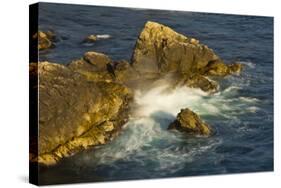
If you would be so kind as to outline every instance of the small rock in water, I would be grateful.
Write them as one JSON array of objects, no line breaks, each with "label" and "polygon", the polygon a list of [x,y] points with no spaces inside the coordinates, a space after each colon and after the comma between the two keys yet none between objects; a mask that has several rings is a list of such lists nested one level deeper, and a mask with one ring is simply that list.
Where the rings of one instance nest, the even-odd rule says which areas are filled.
[{"label": "small rock in water", "polygon": [[211,129],[208,124],[207,124],[201,120],[199,116],[195,113],[187,108],[183,109],[182,109],[180,113],[177,116],[176,120],[169,125],[168,129],[176,129],[183,132],[187,132],[188,133],[208,136],[211,135]]},{"label": "small rock in water", "polygon": [[84,43],[93,43],[97,41],[97,40],[106,39],[110,38],[111,36],[107,34],[97,35],[92,34],[90,35],[83,40]]},{"label": "small rock in water", "polygon": [[97,37],[96,35],[89,35],[89,36],[85,38],[83,42],[96,42],[98,38]]},{"label": "small rock in water", "polygon": [[44,32],[42,31],[37,31],[39,32],[34,35],[33,34],[33,38],[34,40],[38,40],[38,48],[39,50],[43,50],[48,49],[54,47],[54,43],[53,43],[56,37],[54,33],[55,32],[49,31]]}]

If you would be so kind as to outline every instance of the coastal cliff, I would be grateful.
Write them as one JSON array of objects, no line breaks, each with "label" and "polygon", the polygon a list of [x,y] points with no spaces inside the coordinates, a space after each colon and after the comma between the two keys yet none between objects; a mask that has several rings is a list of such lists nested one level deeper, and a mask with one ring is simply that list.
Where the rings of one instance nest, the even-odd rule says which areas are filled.
[{"label": "coastal cliff", "polygon": [[[107,55],[93,51],[85,53],[84,56],[65,65],[48,62],[30,63],[30,76],[39,76],[39,85],[31,85],[34,89],[38,89],[39,95],[39,124],[38,153],[30,153],[31,161],[47,165],[55,164],[61,159],[88,148],[108,143],[117,135],[122,132],[122,126],[129,121],[131,108],[134,108],[134,93],[136,89],[145,89],[153,86],[164,80],[171,88],[182,87],[198,88],[211,94],[217,91],[219,83],[210,78],[224,77],[230,74],[238,74],[242,68],[242,64],[234,64],[228,65],[211,49],[194,38],[184,36],[161,24],[149,21],[145,25],[136,42],[131,61],[112,61]],[[179,113],[174,123],[170,124],[170,129],[175,129],[193,134],[211,135],[211,127],[206,124],[193,112],[187,109]],[[42,50],[47,49],[52,45],[48,42],[42,42],[38,36],[39,44],[47,44]]]}]

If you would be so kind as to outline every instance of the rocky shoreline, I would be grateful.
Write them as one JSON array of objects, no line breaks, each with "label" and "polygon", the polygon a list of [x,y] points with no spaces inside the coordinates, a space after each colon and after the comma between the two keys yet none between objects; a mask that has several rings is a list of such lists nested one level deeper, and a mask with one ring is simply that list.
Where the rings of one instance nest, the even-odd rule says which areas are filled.
[{"label": "rocky shoreline", "polygon": [[[242,69],[242,64],[234,64],[228,65],[211,49],[197,40],[180,34],[168,27],[158,23],[148,21],[144,27],[138,38],[130,61],[112,61],[107,55],[96,52],[86,52],[82,58],[73,61],[67,65],[63,65],[50,62],[30,63],[30,78],[39,76],[39,85],[29,86],[39,90],[39,126],[38,153],[30,153],[30,160],[45,165],[54,165],[61,159],[88,148],[108,143],[121,132],[123,125],[129,121],[134,104],[134,93],[136,89],[146,90],[164,82],[168,84],[171,90],[177,87],[185,87],[198,88],[211,94],[217,92],[219,88],[219,83],[213,80],[232,74],[238,74]],[[175,129],[191,134],[208,136],[212,135],[212,128],[200,119],[198,115],[188,109],[183,109],[168,129]],[[39,32],[34,35],[38,41],[38,49],[43,50],[53,47],[52,42],[54,35]]]}]

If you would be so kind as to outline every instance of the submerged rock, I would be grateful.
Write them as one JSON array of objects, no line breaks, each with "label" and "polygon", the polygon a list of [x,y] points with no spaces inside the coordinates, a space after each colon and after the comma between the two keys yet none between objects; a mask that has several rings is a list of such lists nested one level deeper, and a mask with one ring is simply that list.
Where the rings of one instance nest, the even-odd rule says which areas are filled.
[{"label": "submerged rock", "polygon": [[96,35],[92,34],[88,36],[83,40],[83,43],[93,43],[99,40],[106,39],[107,39],[111,38],[111,36],[107,34]]},{"label": "submerged rock", "polygon": [[84,42],[96,42],[98,40],[97,36],[92,34],[92,35],[87,36],[83,41]]},{"label": "submerged rock", "polygon": [[54,47],[54,44],[53,43],[55,39],[55,34],[51,31],[42,32],[44,31],[38,31],[34,36],[33,34],[33,39],[38,40],[38,48],[39,50],[43,50],[48,49]]},{"label": "submerged rock", "polygon": [[[122,84],[112,82],[98,81],[94,81],[81,74],[66,66],[58,64],[46,62],[38,62],[39,86],[39,126],[38,149],[38,156],[31,160],[48,165],[56,163],[60,159],[70,155],[74,152],[79,151],[88,147],[106,143],[114,137],[119,132],[122,125],[127,121],[129,105],[133,95],[131,90]],[[30,76],[38,76],[34,70],[35,64],[30,64],[30,70],[34,73]],[[36,154],[31,155],[36,157]]]},{"label": "submerged rock", "polygon": [[211,135],[212,131],[209,125],[202,121],[198,115],[192,111],[187,108],[183,109],[182,109],[180,113],[177,115],[176,120],[169,125],[168,129],[174,129],[188,133],[198,135],[203,135],[207,136]]}]

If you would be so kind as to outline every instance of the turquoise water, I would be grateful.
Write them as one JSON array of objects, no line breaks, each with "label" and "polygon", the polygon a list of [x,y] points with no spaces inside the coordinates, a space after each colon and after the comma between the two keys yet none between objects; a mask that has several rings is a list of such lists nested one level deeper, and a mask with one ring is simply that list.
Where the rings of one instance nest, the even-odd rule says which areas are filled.
[{"label": "turquoise water", "polygon": [[[241,16],[169,11],[163,11],[86,6],[77,6],[53,4],[40,4],[39,27],[43,29],[52,29],[57,33],[58,39],[56,43],[56,48],[40,53],[40,59],[65,64],[74,59],[79,58],[87,51],[93,50],[105,53],[115,60],[130,59],[137,37],[147,20],[156,21],[169,26],[178,32],[196,38],[211,48],[228,63],[233,62],[239,62],[245,65],[245,69],[240,76],[230,76],[220,81],[220,91],[211,97],[200,90],[184,88],[178,88],[172,93],[163,93],[165,86],[158,87],[144,93],[137,91],[136,100],[139,106],[132,119],[125,125],[122,134],[109,144],[85,151],[63,160],[57,165],[50,167],[41,167],[39,178],[41,184],[67,183],[97,181],[126,180],[132,179],[157,178],[217,174],[273,171],[273,18],[267,17]],[[178,132],[170,132],[166,130],[168,124],[174,120],[177,113],[184,107],[188,107],[196,112],[216,130],[216,134],[209,138],[187,136]],[[106,35],[108,38],[93,44],[84,44],[80,41],[90,34]]]}]

